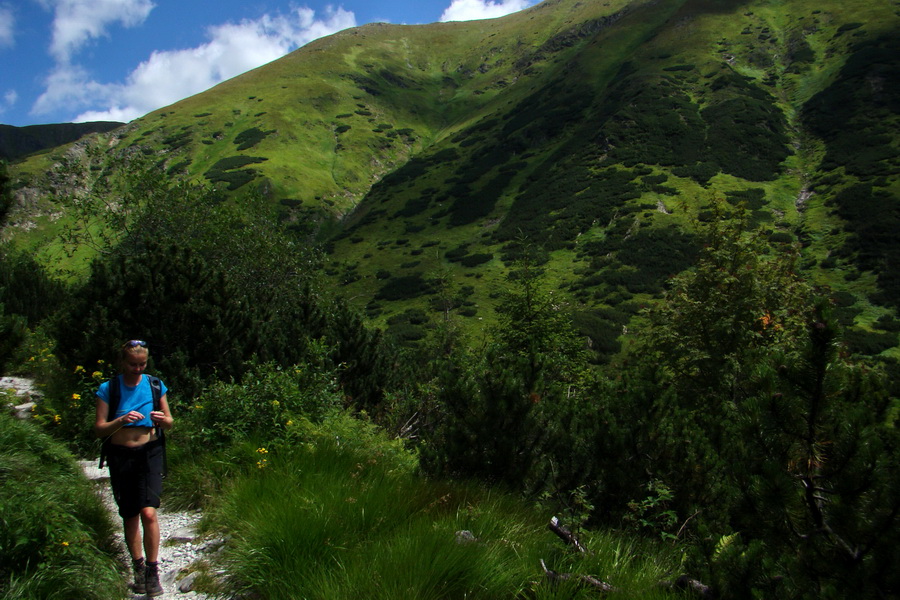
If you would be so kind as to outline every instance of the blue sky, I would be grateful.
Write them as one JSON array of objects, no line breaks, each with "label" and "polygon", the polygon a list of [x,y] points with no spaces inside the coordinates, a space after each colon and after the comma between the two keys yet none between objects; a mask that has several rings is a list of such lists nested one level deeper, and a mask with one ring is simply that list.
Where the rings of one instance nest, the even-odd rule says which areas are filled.
[{"label": "blue sky", "polygon": [[401,24],[415,24],[500,17],[536,4],[539,0],[346,0],[342,2],[273,0],[0,0],[0,123],[19,126],[44,123],[103,120],[128,121],[206,89],[222,81],[276,59],[317,38],[351,27],[378,21]]}]

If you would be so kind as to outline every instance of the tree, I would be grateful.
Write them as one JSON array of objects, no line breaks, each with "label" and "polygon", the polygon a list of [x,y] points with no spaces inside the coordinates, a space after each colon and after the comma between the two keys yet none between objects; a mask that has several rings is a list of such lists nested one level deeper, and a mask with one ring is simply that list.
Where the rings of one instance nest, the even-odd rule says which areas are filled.
[{"label": "tree", "polygon": [[735,491],[727,481],[728,463],[721,450],[734,442],[734,413],[752,391],[759,363],[776,348],[799,344],[810,309],[811,288],[796,274],[797,254],[792,250],[776,252],[769,248],[761,233],[748,231],[744,219],[725,220],[721,215],[707,227],[706,241],[696,266],[676,278],[661,304],[646,313],[647,323],[630,355],[643,395],[635,397],[647,422],[642,438],[654,465],[654,476],[679,490],[680,512],[689,515],[702,508],[709,512],[728,506]]},{"label": "tree", "polygon": [[434,366],[437,402],[441,412],[440,422],[431,436],[426,465],[433,471],[477,477],[519,489],[540,490],[549,477],[545,462],[554,460],[545,453],[557,432],[559,417],[571,388],[579,385],[583,370],[588,364],[585,345],[578,337],[565,306],[544,289],[540,273],[526,262],[517,272],[498,304],[499,324],[491,330],[491,339],[476,353],[451,345],[447,354],[440,354]]},{"label": "tree", "polygon": [[243,364],[259,347],[259,323],[265,320],[265,312],[245,305],[222,273],[214,269],[201,257],[189,250],[164,243],[148,245],[144,253],[138,255],[116,254],[92,265],[91,275],[75,296],[75,302],[58,318],[57,335],[61,353],[74,364],[90,365],[101,359],[108,360],[112,352],[123,339],[143,339],[149,342],[156,366],[170,378],[182,384],[182,393],[199,392],[198,384],[215,376],[236,377],[242,372]]},{"label": "tree", "polygon": [[867,365],[852,362],[840,343],[839,330],[830,316],[828,304],[796,274],[794,252],[776,252],[740,220],[718,220],[709,226],[707,243],[695,268],[677,277],[661,305],[646,314],[649,324],[631,353],[632,376],[640,383],[628,395],[644,416],[635,433],[649,478],[660,480],[673,490],[677,514],[691,516],[685,530],[695,534],[719,590],[726,596],[809,597],[879,596],[897,593],[897,577],[888,565],[897,563],[897,553],[891,540],[896,538],[900,508],[900,475],[896,466],[900,445],[894,425],[887,422],[889,403],[884,380]]}]

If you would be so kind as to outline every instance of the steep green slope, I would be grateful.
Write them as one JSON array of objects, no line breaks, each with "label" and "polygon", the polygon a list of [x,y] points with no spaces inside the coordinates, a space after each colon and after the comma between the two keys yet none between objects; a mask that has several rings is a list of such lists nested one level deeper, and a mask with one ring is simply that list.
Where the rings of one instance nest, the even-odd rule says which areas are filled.
[{"label": "steep green slope", "polygon": [[[357,213],[365,215],[336,247],[334,255],[344,261],[339,273],[353,297],[377,299],[368,308],[397,312],[397,298],[440,297],[427,282],[451,269],[455,281],[472,282],[463,315],[491,304],[492,286],[503,285],[506,270],[522,239],[541,248],[551,278],[575,297],[583,311],[582,323],[600,345],[619,332],[639,303],[660,292],[667,278],[690,264],[693,254],[690,221],[712,218],[711,201],[722,198],[730,205],[744,204],[754,221],[769,228],[774,242],[803,242],[809,267],[825,267],[816,277],[840,290],[846,324],[871,322],[887,313],[865,299],[876,291],[868,274],[846,283],[842,274],[858,277],[858,269],[872,269],[883,284],[894,280],[890,275],[891,235],[871,239],[865,232],[848,239],[843,226],[854,232],[862,215],[882,224],[896,202],[895,152],[896,144],[896,94],[889,89],[890,51],[882,37],[898,22],[887,5],[870,9],[871,27],[855,27],[843,20],[863,16],[804,3],[685,3],[637,9],[609,27],[577,40],[565,56],[565,64],[522,100],[499,109],[389,176],[373,189]],[[852,192],[839,192],[863,173],[838,168],[854,153],[828,160],[840,147],[852,148],[859,129],[845,126],[858,118],[886,132],[870,170],[880,176],[879,200],[886,210],[835,211],[832,202]],[[822,118],[822,126],[834,129],[832,143],[809,125],[824,97],[844,105],[839,119]],[[847,76],[848,69],[863,81],[877,73],[878,99]],[[855,246],[865,239],[878,247],[854,262]],[[853,90],[854,104],[834,97],[840,89]],[[830,253],[846,259],[840,272]],[[871,119],[871,108],[878,104],[883,114]],[[879,299],[891,306],[894,296],[882,294]],[[365,240],[379,240],[375,253]],[[476,314],[490,319],[490,309]]]},{"label": "steep green slope", "polygon": [[[169,174],[209,182],[237,196],[258,189],[269,197],[285,225],[298,234],[329,243],[329,274],[342,294],[411,340],[423,335],[425,321],[448,309],[459,313],[474,330],[493,319],[492,302],[517,259],[528,253],[575,308],[579,322],[603,354],[616,351],[616,340],[640,305],[661,294],[669,277],[690,265],[696,251],[693,222],[715,218],[722,207],[743,207],[755,223],[768,229],[773,243],[801,243],[809,276],[834,288],[844,324],[856,326],[857,347],[876,354],[897,344],[892,326],[900,284],[894,222],[897,212],[897,7],[889,0],[850,4],[829,0],[660,0],[651,2],[547,0],[534,8],[497,20],[415,26],[368,25],[319,40],[284,58],[130,124],[102,143],[105,152],[81,163],[101,173],[104,158],[127,147],[154,158]],[[51,170],[47,157],[18,166],[27,188],[42,189],[40,172]]]}]

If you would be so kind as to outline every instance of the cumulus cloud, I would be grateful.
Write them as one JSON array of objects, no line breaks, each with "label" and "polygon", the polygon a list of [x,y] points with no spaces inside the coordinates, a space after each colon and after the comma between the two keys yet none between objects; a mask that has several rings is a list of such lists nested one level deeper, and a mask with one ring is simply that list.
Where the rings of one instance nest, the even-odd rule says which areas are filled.
[{"label": "cumulus cloud", "polygon": [[52,43],[50,49],[51,53],[58,61],[68,62],[81,46],[91,39],[106,35],[107,28],[112,24],[119,23],[126,27],[133,27],[142,24],[155,5],[149,0],[44,0],[55,12]]},{"label": "cumulus cloud", "polygon": [[7,6],[0,5],[0,48],[12,46],[14,44],[15,18],[11,10]]},{"label": "cumulus cloud", "polygon": [[8,110],[14,107],[18,100],[18,93],[14,90],[9,90],[4,93],[2,102],[0,102],[0,114],[2,114]]},{"label": "cumulus cloud", "polygon": [[328,11],[323,18],[316,18],[315,10],[300,8],[287,15],[265,16],[258,19],[220,25],[208,29],[208,42],[195,48],[155,52],[132,72],[125,82],[104,84],[93,81],[83,69],[61,66],[46,81],[46,91],[37,101],[32,112],[41,115],[66,106],[86,109],[74,120],[79,121],[105,120],[129,121],[151,111],[207,89],[220,82],[272,61],[313,40],[356,25],[354,14],[342,9]]},{"label": "cumulus cloud", "polygon": [[488,0],[453,0],[451,4],[443,13],[440,19],[442,22],[451,21],[463,21],[501,17],[521,10],[533,4],[533,0],[502,0],[495,2]]}]

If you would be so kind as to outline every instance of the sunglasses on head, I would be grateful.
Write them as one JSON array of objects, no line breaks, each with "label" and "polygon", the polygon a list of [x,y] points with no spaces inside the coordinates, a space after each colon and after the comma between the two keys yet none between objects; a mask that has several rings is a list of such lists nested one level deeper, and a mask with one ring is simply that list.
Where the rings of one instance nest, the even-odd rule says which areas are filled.
[{"label": "sunglasses on head", "polygon": [[124,343],[122,347],[127,348],[141,347],[146,348],[148,344],[144,341],[140,340],[131,340]]}]

